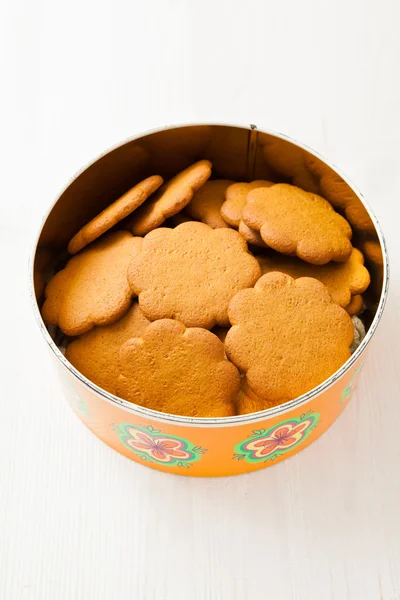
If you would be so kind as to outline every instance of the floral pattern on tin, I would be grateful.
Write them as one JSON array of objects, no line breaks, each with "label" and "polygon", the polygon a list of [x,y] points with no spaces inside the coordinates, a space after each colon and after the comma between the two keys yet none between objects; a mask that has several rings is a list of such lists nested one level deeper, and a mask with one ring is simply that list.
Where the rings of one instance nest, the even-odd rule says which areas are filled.
[{"label": "floral pattern on tin", "polygon": [[66,382],[68,390],[67,400],[74,412],[78,413],[83,416],[88,417],[90,416],[89,409],[87,404],[85,400],[76,390],[69,382]]},{"label": "floral pattern on tin", "polygon": [[237,444],[234,448],[233,459],[242,460],[251,463],[265,462],[276,458],[297,446],[307,438],[319,421],[320,414],[309,412],[301,415],[299,418],[295,417],[284,421],[268,429],[253,430],[247,439]]},{"label": "floral pattern on tin", "polygon": [[363,366],[363,363],[356,367],[352,376],[348,383],[341,394],[340,403],[344,403],[344,402],[349,400],[354,390],[356,380]]},{"label": "floral pattern on tin", "polygon": [[128,423],[122,423],[118,426],[114,426],[114,429],[123,444],[143,460],[167,466],[174,466],[187,468],[191,467],[194,462],[199,461],[206,449],[199,446],[195,446],[190,442],[182,438],[168,434],[164,434],[159,430],[155,429],[151,426],[145,427]]}]

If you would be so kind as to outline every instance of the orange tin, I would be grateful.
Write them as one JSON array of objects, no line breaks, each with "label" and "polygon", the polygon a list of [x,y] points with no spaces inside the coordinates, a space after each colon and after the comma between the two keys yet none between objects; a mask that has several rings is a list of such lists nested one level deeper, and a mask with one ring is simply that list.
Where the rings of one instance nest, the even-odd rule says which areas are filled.
[{"label": "orange tin", "polygon": [[[43,222],[31,260],[30,289],[34,312],[59,374],[60,387],[73,410],[85,425],[99,438],[118,452],[139,463],[155,469],[176,474],[196,476],[225,476],[255,471],[282,461],[315,441],[339,416],[352,396],[365,359],[365,353],[382,315],[388,290],[388,259],[385,243],[378,222],[357,191],[342,174],[306,147],[280,134],[258,130],[255,126],[245,127],[226,125],[188,125],[151,132],[128,140],[105,153],[74,177],[56,201]],[[367,242],[379,251],[366,258],[372,281],[365,298],[367,309],[365,313],[366,337],[352,356],[332,377],[316,388],[291,402],[260,412],[246,415],[216,419],[179,417],[144,408],[113,396],[86,379],[64,357],[56,331],[49,331],[43,323],[40,312],[41,296],[46,275],[65,259],[67,243],[80,227],[141,179],[155,173],[167,178],[202,157],[212,160],[214,177],[239,180],[266,179],[291,182],[310,191],[321,191],[321,179],[328,173],[335,181],[335,198],[329,198],[337,210],[346,216],[352,225],[354,244],[362,249]]]}]

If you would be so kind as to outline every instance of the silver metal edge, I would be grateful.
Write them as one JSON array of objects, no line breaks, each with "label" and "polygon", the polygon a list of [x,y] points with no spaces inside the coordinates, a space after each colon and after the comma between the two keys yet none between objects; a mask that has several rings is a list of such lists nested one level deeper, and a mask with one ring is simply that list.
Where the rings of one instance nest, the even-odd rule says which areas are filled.
[{"label": "silver metal edge", "polygon": [[303,405],[329,388],[348,371],[363,353],[373,336],[381,319],[387,298],[390,277],[387,245],[378,220],[361,193],[344,174],[341,170],[327,160],[317,152],[296,140],[278,132],[267,129],[261,129],[257,128],[258,132],[277,137],[294,144],[318,158],[340,175],[357,195],[367,210],[374,224],[382,249],[384,261],[384,276],[381,297],[376,313],[365,338],[355,352],[338,371],[323,383],[305,394],[287,403],[262,411],[246,415],[218,418],[195,418],[179,416],[148,409],[121,399],[105,391],[90,381],[71,365],[60,351],[53,341],[42,319],[35,295],[34,288],[33,272],[37,246],[39,241],[43,226],[58,200],[64,192],[79,175],[105,155],[128,143],[154,133],[182,127],[207,126],[235,127],[240,129],[251,130],[255,126],[234,125],[227,123],[218,123],[198,122],[191,124],[182,124],[163,127],[150,130],[139,135],[128,138],[105,151],[77,172],[67,183],[42,219],[38,233],[34,239],[33,248],[30,256],[29,275],[29,293],[37,323],[48,345],[56,357],[66,369],[82,383],[98,396],[110,403],[118,406],[133,414],[161,422],[184,426],[207,427],[217,427],[236,426],[260,421],[283,414]]}]

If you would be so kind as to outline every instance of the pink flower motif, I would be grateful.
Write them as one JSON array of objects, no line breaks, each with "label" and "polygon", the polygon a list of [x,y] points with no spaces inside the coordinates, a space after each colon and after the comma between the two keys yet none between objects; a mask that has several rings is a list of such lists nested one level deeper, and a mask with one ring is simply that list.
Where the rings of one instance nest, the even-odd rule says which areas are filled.
[{"label": "pink flower motif", "polygon": [[191,442],[173,435],[166,435],[150,426],[146,427],[126,423],[122,423],[118,426],[113,427],[122,443],[136,454],[143,460],[171,466],[186,467],[190,467],[192,463],[198,461],[206,450],[199,446],[194,446]]},{"label": "pink flower motif", "polygon": [[278,450],[287,450],[296,444],[302,439],[304,431],[310,426],[311,422],[310,420],[306,420],[299,424],[288,421],[283,425],[273,429],[269,436],[259,439],[249,441],[244,447],[245,450],[253,452],[254,458],[265,458],[272,454]]},{"label": "pink flower motif", "polygon": [[250,439],[244,441],[236,445],[234,457],[239,460],[244,459],[248,462],[257,462],[275,458],[290,449],[297,445],[308,436],[319,420],[319,414],[308,413],[307,415],[303,415],[299,418],[294,418],[283,422],[267,430],[260,430],[254,431]]},{"label": "pink flower motif", "polygon": [[160,462],[167,463],[174,462],[176,459],[181,460],[188,460],[192,458],[192,452],[186,451],[183,441],[161,436],[156,436],[152,437],[143,432],[137,430],[133,427],[126,427],[126,433],[131,436],[126,442],[132,449],[146,454]]}]

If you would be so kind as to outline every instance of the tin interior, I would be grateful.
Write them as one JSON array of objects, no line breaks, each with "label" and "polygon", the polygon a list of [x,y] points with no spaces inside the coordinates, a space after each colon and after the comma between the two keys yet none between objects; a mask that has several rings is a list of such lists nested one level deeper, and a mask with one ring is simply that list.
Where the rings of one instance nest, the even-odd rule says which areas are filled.
[{"label": "tin interior", "polygon": [[[292,183],[308,191],[318,193],[331,201],[337,211],[346,217],[353,229],[353,245],[363,250],[366,242],[374,242],[381,251],[381,256],[365,256],[367,266],[371,274],[371,284],[364,297],[367,308],[362,317],[367,329],[375,328],[384,303],[387,283],[387,257],[383,239],[375,218],[360,197],[342,176],[322,159],[304,147],[280,135],[259,131],[255,126],[245,127],[222,125],[192,125],[165,129],[149,133],[121,144],[103,155],[76,176],[58,198],[44,222],[35,251],[33,279],[37,304],[35,308],[41,322],[39,311],[43,300],[43,286],[52,274],[63,266],[68,258],[66,248],[70,239],[80,228],[128,189],[144,178],[158,173],[166,180],[195,161],[208,158],[213,164],[212,178],[245,181],[260,179]],[[50,334],[56,345],[61,340],[61,332],[51,329]],[[360,354],[370,337],[368,333],[365,341],[355,354]],[[243,416],[228,419],[243,419]],[[113,397],[103,391],[104,396]]]}]

